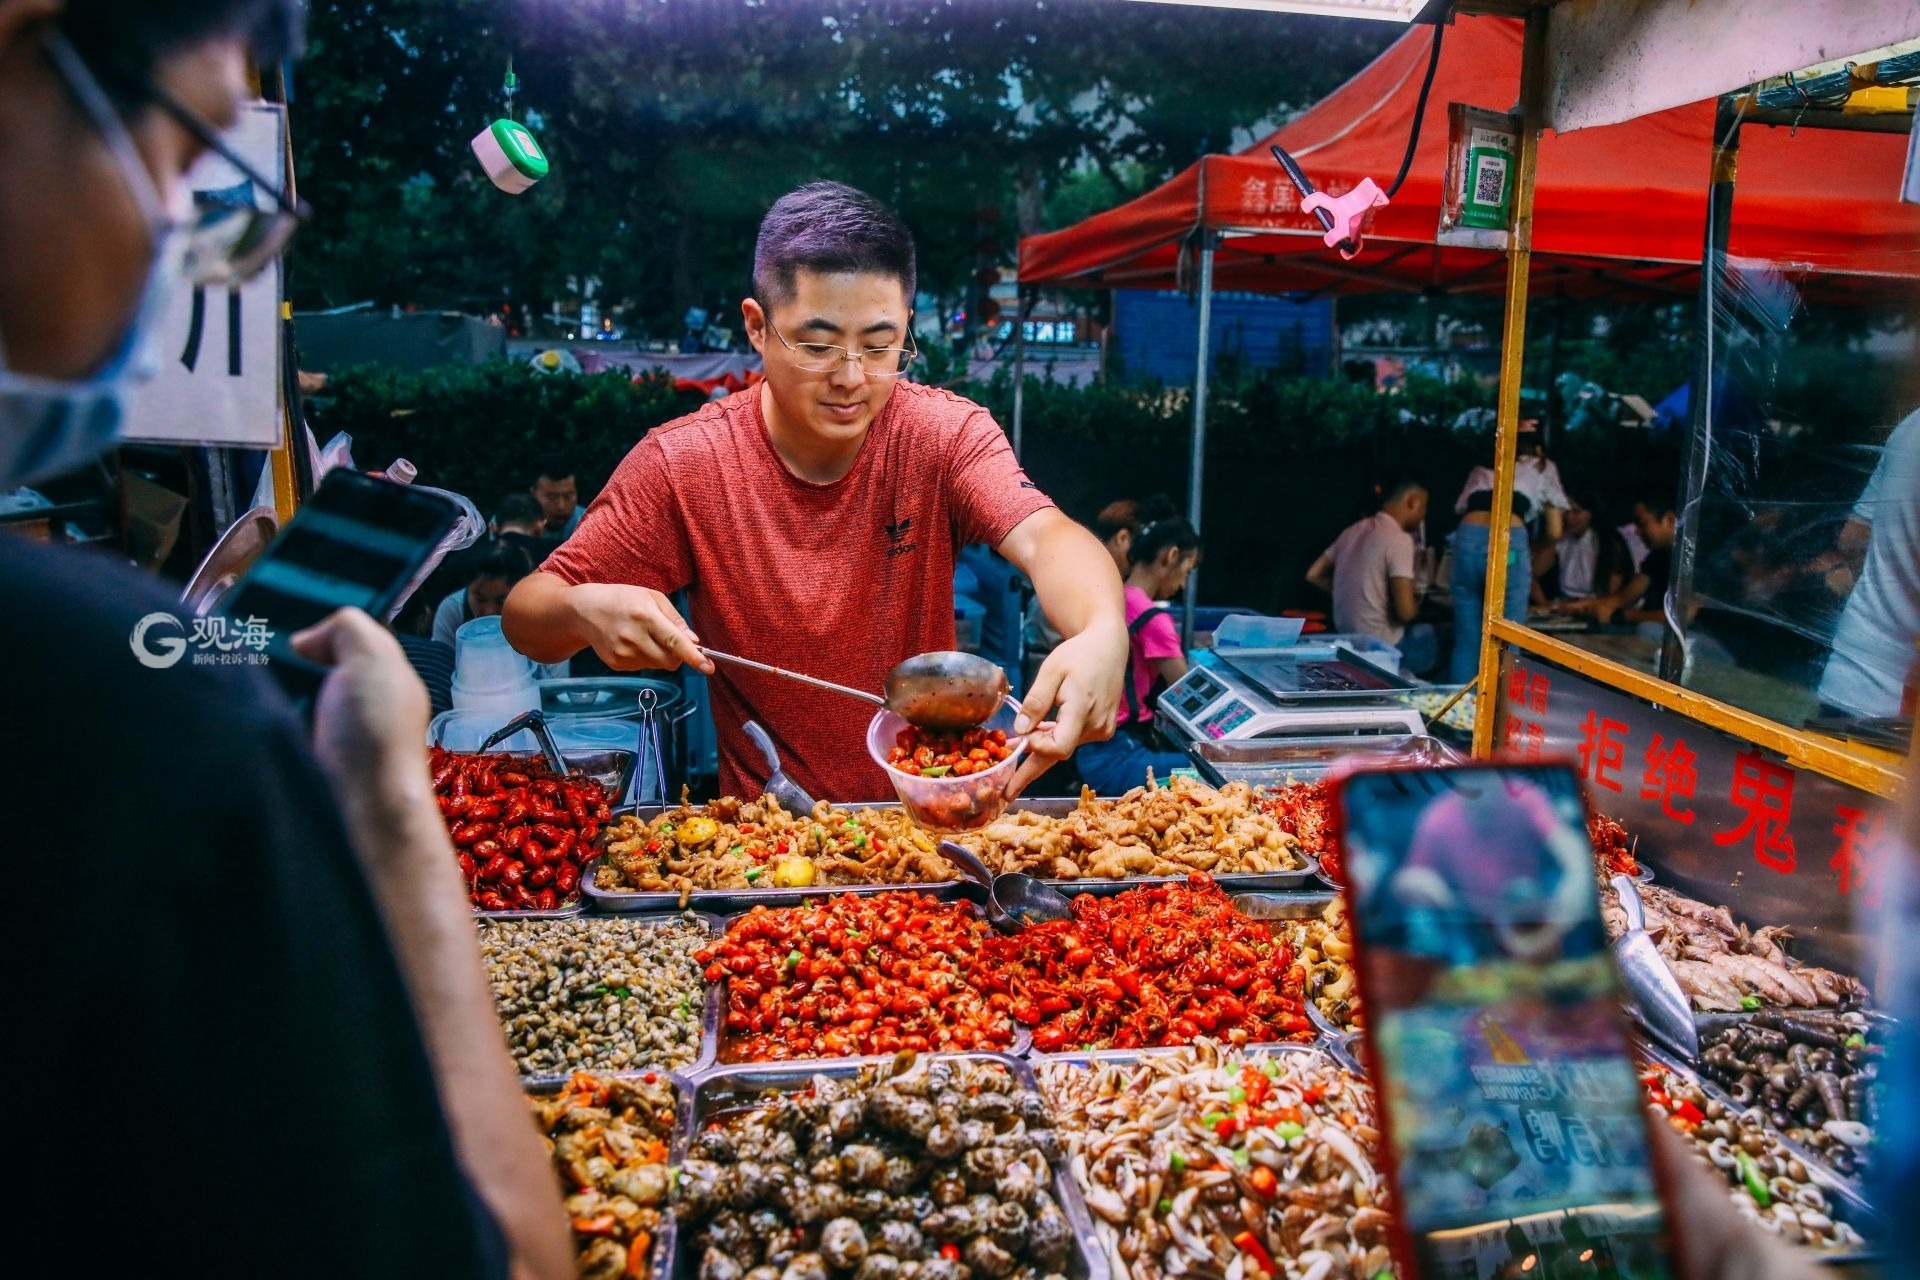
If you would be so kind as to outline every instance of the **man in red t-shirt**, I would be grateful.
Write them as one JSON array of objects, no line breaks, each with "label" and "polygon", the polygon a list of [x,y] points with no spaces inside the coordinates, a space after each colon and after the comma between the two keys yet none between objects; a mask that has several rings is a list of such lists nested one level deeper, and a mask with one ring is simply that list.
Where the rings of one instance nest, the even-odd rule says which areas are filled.
[{"label": "man in red t-shirt", "polygon": [[[899,380],[909,361],[915,266],[911,235],[891,211],[852,187],[820,181],[776,201],[759,228],[751,297],[741,303],[746,332],[765,363],[765,382],[653,430],[627,455],[569,540],[509,596],[502,622],[510,642],[537,662],[559,661],[588,646],[616,670],[693,666],[711,676],[724,793],[755,796],[767,780],[741,729],[748,718],[766,726],[791,777],[818,798],[847,802],[891,798],[891,788],[863,745],[871,710],[845,697],[732,666],[716,670],[697,644],[878,692],[887,669],[916,653],[954,648],[952,576],[958,547],[985,542],[1026,573],[1063,642],[1044,662],[1024,703],[1020,729],[1036,725],[1015,789],[1086,741],[1110,737],[1128,653],[1120,580],[1105,549],[1027,480],[1000,428],[983,408],[947,392]],[[691,631],[666,595],[691,586]]]}]

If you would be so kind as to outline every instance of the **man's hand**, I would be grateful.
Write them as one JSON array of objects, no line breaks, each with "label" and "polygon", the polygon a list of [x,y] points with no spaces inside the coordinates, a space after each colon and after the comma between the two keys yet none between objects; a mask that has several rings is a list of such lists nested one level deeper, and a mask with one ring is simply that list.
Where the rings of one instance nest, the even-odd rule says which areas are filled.
[{"label": "man's hand", "polygon": [[712,661],[699,651],[697,638],[664,594],[644,587],[614,584],[582,584],[568,589],[569,602],[589,640],[591,647],[610,668],[622,671],[645,669],[671,670],[687,664],[708,675],[714,670]]},{"label": "man's hand", "polygon": [[340,609],[317,625],[293,636],[291,643],[299,655],[330,669],[318,692],[314,722],[314,752],[343,796],[355,794],[404,802],[410,797],[428,801],[425,741],[430,712],[429,696],[397,640],[382,626],[360,609]]},{"label": "man's hand", "polygon": [[1062,641],[1044,661],[1021,707],[1015,730],[1029,733],[1028,752],[1008,789],[1009,796],[1018,796],[1035,777],[1072,753],[1080,743],[1112,737],[1123,680],[1128,677],[1129,638],[1123,627],[1094,626]]}]

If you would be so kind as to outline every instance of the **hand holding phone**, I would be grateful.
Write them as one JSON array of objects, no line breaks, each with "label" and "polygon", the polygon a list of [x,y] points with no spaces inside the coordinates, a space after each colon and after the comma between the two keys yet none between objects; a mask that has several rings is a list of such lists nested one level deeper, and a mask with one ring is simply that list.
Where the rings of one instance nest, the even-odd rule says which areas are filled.
[{"label": "hand holding phone", "polygon": [[1334,812],[1345,866],[1356,970],[1369,1025],[1366,1047],[1378,1096],[1385,1163],[1397,1206],[1395,1251],[1404,1275],[1666,1276],[1674,1270],[1618,975],[1604,934],[1578,777],[1566,766],[1477,766],[1359,772],[1336,782]]},{"label": "hand holding phone", "polygon": [[220,611],[236,621],[261,620],[268,629],[267,667],[296,704],[306,707],[327,670],[294,649],[292,638],[346,606],[361,609],[377,621],[384,621],[462,513],[456,505],[439,495],[341,468],[331,472],[220,604]]}]

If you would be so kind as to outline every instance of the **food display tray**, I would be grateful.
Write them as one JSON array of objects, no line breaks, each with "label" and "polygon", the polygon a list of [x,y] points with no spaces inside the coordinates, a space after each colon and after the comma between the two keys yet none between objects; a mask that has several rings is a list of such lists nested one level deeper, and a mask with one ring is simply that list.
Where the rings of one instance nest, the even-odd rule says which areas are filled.
[{"label": "food display tray", "polygon": [[[1317,890],[1297,893],[1232,893],[1234,905],[1253,919],[1285,920],[1316,918],[1338,897],[1339,893]],[[1320,1033],[1322,1042],[1332,1046],[1351,1033],[1333,1023],[1310,997],[1304,997],[1307,1017]]]},{"label": "food display tray", "polygon": [[1272,789],[1292,783],[1319,781],[1339,771],[1358,766],[1416,768],[1439,767],[1463,763],[1465,758],[1448,744],[1431,735],[1371,733],[1330,736],[1279,737],[1194,743],[1187,751],[1198,769],[1216,787],[1235,781]]},{"label": "food display tray", "polygon": [[[1320,885],[1319,862],[1310,855],[1302,855],[1307,864],[1296,870],[1281,872],[1212,875],[1213,882],[1229,893],[1268,893],[1310,889]],[[1071,896],[1086,894],[1103,897],[1116,895],[1133,889],[1158,885],[1186,884],[1187,875],[1158,877],[1134,877],[1119,879],[1076,878],[1070,879],[1045,879],[1044,883]]]},{"label": "food display tray", "polygon": [[[798,906],[810,901],[848,895],[871,896],[886,892],[922,893],[944,901],[964,899],[984,904],[985,892],[971,881],[953,880],[937,882],[882,883],[755,889],[693,890],[687,896],[689,909],[732,915],[759,906],[774,908]],[[674,912],[680,910],[681,894],[670,891],[626,891],[601,889],[592,881],[605,857],[604,853],[591,861],[583,872],[582,891],[595,913],[614,914]]]},{"label": "food display tray", "polygon": [[[867,895],[896,891],[925,893],[942,900],[967,900],[984,904],[984,892],[973,882],[957,879],[943,881],[882,884],[819,885],[801,888],[691,890],[687,896],[687,908],[731,914],[759,905],[778,907],[798,905],[808,900],[850,894]],[[595,913],[657,913],[681,910],[682,894],[672,891],[604,890],[595,881],[604,853],[587,864],[582,873],[582,894]],[[1305,854],[1305,867],[1285,872],[1215,875],[1215,882],[1229,892],[1283,891],[1310,888],[1323,883],[1317,860]],[[1070,895],[1085,893],[1106,897],[1143,886],[1185,883],[1186,876],[1159,877],[1046,879],[1045,883]],[[1074,811],[1080,802],[1073,798],[1041,798],[1015,801],[1007,812],[1028,812],[1060,818]],[[648,805],[615,809],[614,818],[631,815],[649,821],[677,806]],[[845,809],[899,810],[901,806],[897,800],[836,806]]]},{"label": "food display tray", "polygon": [[[1867,1199],[1857,1183],[1834,1172],[1819,1156],[1797,1143],[1768,1123],[1764,1127],[1779,1141],[1782,1147],[1806,1167],[1811,1178],[1828,1196],[1836,1219],[1847,1222],[1866,1240],[1860,1249],[1812,1250],[1799,1245],[1795,1248],[1821,1263],[1864,1261],[1880,1257],[1879,1241],[1885,1237],[1888,1221]],[[1746,1110],[1732,1101],[1726,1090],[1646,1035],[1637,1038],[1634,1046],[1640,1057],[1696,1085],[1709,1097],[1736,1113]]]},{"label": "food display tray", "polygon": [[[676,1121],[668,1140],[671,1163],[674,1146],[685,1126],[694,1087],[692,1075],[682,1072],[644,1069],[623,1071],[596,1071],[590,1073],[600,1079],[636,1079],[651,1074],[667,1077],[674,1091],[676,1108]],[[669,1197],[662,1207],[661,1223],[654,1235],[648,1270],[648,1280],[671,1280],[673,1262],[677,1248],[678,1218]],[[523,1077],[523,1089],[529,1096],[557,1092],[569,1077]]]},{"label": "food display tray", "polygon": [[[609,1069],[580,1068],[593,1074],[611,1077],[643,1075],[650,1071],[690,1077],[716,1062],[724,1007],[723,984],[706,981],[702,975],[699,979],[703,992],[700,1049],[693,1064],[680,1068],[648,1067]],[[656,913],[657,918],[636,921],[641,924],[662,924],[679,921],[690,915],[702,924],[710,937],[718,937],[725,927],[720,917],[707,912],[676,912]],[[574,1074],[570,1072],[522,1075],[522,1086],[530,1092],[556,1089]],[[529,914],[522,913],[505,919],[527,919]],[[554,913],[541,918],[571,918]]]},{"label": "food display tray", "polygon": [[[1054,1054],[1036,1053],[1029,1056],[1038,1061],[1090,1067],[1110,1063],[1125,1065],[1152,1057],[1175,1054],[1192,1046],[1158,1046],[1133,1049],[1086,1050]],[[1293,1054],[1298,1053],[1325,1053],[1339,1065],[1346,1066],[1325,1043],[1260,1042],[1239,1046],[1222,1046],[1224,1052],[1235,1053]]]},{"label": "food display tray", "polygon": [[587,899],[583,896],[579,901],[549,911],[531,910],[488,911],[476,908],[471,912],[476,921],[504,921],[558,919],[567,919],[585,914],[587,910]]},{"label": "food display tray", "polygon": [[[890,1059],[894,1054],[865,1055],[843,1059],[819,1059],[799,1058],[764,1064],[752,1063],[720,1063],[717,1057],[720,1041],[713,1041],[715,1056],[708,1064],[718,1067],[761,1065],[803,1065],[807,1063],[843,1061],[868,1063]],[[1008,1013],[1008,1020],[1013,1028],[1013,1041],[1007,1049],[990,1053],[1025,1058],[1032,1052],[1030,1031]],[[719,1026],[725,1014],[725,992],[728,979],[710,984],[718,994],[712,1004],[715,1025]],[[746,912],[739,912],[719,921],[714,931],[716,936],[728,931],[745,918]],[[984,906],[979,900],[951,899],[968,901],[977,917],[983,921],[987,918]],[[753,905],[759,906],[771,904],[756,901]],[[963,1052],[951,1050],[943,1052]]]},{"label": "food display tray", "polygon": [[[684,1164],[695,1139],[712,1117],[757,1101],[768,1091],[798,1092],[806,1089],[817,1075],[839,1080],[854,1077],[881,1059],[834,1059],[718,1066],[692,1077],[683,1095],[681,1123],[670,1153],[675,1167]],[[1112,1280],[1105,1252],[1093,1246],[1094,1228],[1079,1189],[1063,1160],[1053,1167],[1053,1194],[1073,1230],[1074,1246],[1065,1273],[1069,1280]],[[1025,1088],[1039,1090],[1030,1064],[1010,1053],[970,1052],[939,1055],[999,1063]],[[656,1271],[655,1280],[694,1280],[699,1262],[692,1249],[680,1250],[676,1234],[672,1258],[664,1271]]]}]

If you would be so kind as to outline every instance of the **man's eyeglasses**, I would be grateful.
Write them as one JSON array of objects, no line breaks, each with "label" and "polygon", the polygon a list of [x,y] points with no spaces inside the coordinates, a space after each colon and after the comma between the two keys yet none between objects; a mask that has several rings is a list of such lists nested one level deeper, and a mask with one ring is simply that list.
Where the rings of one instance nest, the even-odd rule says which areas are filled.
[{"label": "man's eyeglasses", "polygon": [[836,344],[805,342],[796,344],[786,339],[768,318],[768,328],[795,356],[796,367],[805,372],[835,372],[845,363],[850,361],[858,364],[866,376],[876,378],[895,378],[905,373],[917,356],[917,350],[911,347],[884,346],[852,349]]},{"label": "man's eyeglasses", "polygon": [[[145,77],[108,66],[101,73],[136,100],[151,103],[204,148],[225,160],[245,180],[223,190],[195,193],[193,215],[184,221],[168,219],[164,229],[185,236],[181,270],[189,283],[215,287],[236,286],[252,278],[279,257],[311,211],[242,158],[222,138],[218,130]],[[87,66],[64,39],[50,41],[48,51],[89,113],[102,123],[117,151],[131,144]],[[273,206],[261,207],[255,192],[267,193]]]},{"label": "man's eyeglasses", "polygon": [[[155,105],[205,148],[225,160],[247,181],[225,191],[195,194],[194,216],[183,229],[188,237],[183,270],[191,282],[211,286],[230,286],[246,282],[277,259],[310,214],[310,209],[252,167],[229,146],[211,126],[155,86],[146,90]],[[255,191],[267,193],[274,203],[272,208],[261,208],[254,196]]]}]

